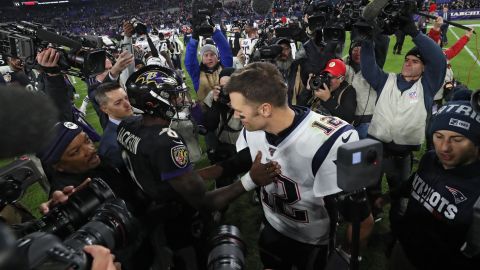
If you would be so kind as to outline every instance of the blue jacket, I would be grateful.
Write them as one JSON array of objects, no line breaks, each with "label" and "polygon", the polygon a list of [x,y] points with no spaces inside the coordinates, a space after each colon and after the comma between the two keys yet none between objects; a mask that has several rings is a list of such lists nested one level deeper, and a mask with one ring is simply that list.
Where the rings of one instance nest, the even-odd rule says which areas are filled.
[{"label": "blue jacket", "polygon": [[[186,69],[188,73],[191,78],[195,91],[197,92],[199,88],[200,68],[200,63],[198,62],[197,53],[198,41],[192,37],[189,41],[187,45],[184,62]],[[223,67],[233,67],[233,57],[228,41],[223,34],[220,29],[215,29],[212,38],[216,45],[219,51],[220,62]]]},{"label": "blue jacket", "polygon": [[117,131],[118,125],[109,120],[104,130],[104,132],[100,141],[98,149],[98,154],[104,158],[105,158],[113,165],[117,168],[120,168],[124,166],[121,156],[120,146],[119,146],[116,138],[117,136]]}]

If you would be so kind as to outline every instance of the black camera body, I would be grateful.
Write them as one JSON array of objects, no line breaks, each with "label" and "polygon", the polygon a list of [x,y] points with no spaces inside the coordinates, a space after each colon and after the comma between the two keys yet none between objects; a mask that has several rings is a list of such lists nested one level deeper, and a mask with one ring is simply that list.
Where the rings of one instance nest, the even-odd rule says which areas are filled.
[{"label": "black camera body", "polygon": [[83,224],[85,223],[93,212],[104,203],[115,198],[115,195],[108,185],[101,178],[93,178],[85,187],[72,194],[66,203],[57,205],[46,214],[39,219],[31,223],[27,226],[23,226],[16,232],[19,237],[35,232],[39,232],[52,233],[62,238],[71,234]]},{"label": "black camera body", "polygon": [[143,35],[148,33],[146,24],[135,18],[132,18],[130,21],[134,28],[134,33],[138,35]]},{"label": "black camera body", "polygon": [[283,50],[283,46],[276,44],[272,44],[274,45],[267,45],[257,48],[256,49],[253,54],[252,59],[253,62],[266,62],[264,61],[270,62],[274,60],[276,58],[281,54]]},{"label": "black camera body", "polygon": [[59,69],[65,73],[83,78],[103,72],[105,68],[106,51],[102,49],[88,47],[83,44],[80,37],[76,40],[56,34],[40,24],[23,21],[19,23],[12,23],[0,24],[0,54],[22,59],[25,63],[27,69],[33,69],[36,65],[36,54],[43,49],[52,47],[60,53]]},{"label": "black camera body", "polygon": [[382,33],[386,35],[391,35],[401,28],[401,17],[407,16],[411,16],[417,9],[417,0],[391,0],[378,16],[377,19],[378,28],[382,29]]},{"label": "black camera body", "polygon": [[224,105],[228,105],[230,102],[231,101],[229,96],[227,92],[225,90],[223,86],[221,86],[220,89],[220,91],[217,102],[218,102]]},{"label": "black camera body", "polygon": [[330,89],[330,77],[327,72],[322,72],[321,74],[315,75],[312,76],[309,82],[310,89],[313,90],[323,89],[323,84],[326,84]]},{"label": "black camera body", "polygon": [[127,209],[124,201],[117,199],[103,204],[95,213],[88,223],[87,223],[62,242],[58,236],[44,232],[35,232],[20,239],[17,242],[16,254],[28,261],[28,269],[69,269],[86,270],[91,269],[91,263],[92,259],[82,249],[87,245],[101,245],[113,250],[120,247],[125,247],[129,241],[129,237],[134,233],[134,227],[132,222],[133,218],[131,214]]},{"label": "black camera body", "polygon": [[192,6],[192,18],[191,22],[193,30],[199,36],[210,37],[213,33],[213,28],[211,24],[211,19],[216,10],[222,8],[222,4],[219,2],[214,2],[210,3],[202,1],[193,1]]}]

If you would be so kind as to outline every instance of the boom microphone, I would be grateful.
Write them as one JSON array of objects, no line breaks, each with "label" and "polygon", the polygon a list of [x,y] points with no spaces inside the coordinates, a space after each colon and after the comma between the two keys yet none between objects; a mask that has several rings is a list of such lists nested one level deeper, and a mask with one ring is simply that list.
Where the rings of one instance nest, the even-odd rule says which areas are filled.
[{"label": "boom microphone", "polygon": [[56,107],[53,103],[46,95],[39,93],[35,93],[20,87],[2,86],[0,89],[0,125],[2,130],[0,133],[0,158],[8,158],[27,153],[36,153],[43,145],[43,143],[49,141],[51,129],[58,120],[58,113]]},{"label": "boom microphone", "polygon": [[268,14],[271,10],[273,5],[274,0],[252,0],[251,2],[251,6],[253,10],[256,14],[264,16]]},{"label": "boom microphone", "polygon": [[374,0],[367,5],[366,5],[362,12],[362,13],[361,17],[367,21],[372,21],[379,15],[382,10],[389,2],[389,0]]}]

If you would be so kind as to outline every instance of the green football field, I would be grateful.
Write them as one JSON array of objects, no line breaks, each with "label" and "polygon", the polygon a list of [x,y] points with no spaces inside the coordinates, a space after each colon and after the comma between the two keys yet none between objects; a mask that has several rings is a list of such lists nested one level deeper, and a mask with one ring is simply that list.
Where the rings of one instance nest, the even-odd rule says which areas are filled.
[{"label": "green football field", "polygon": [[[262,218],[262,214],[258,206],[251,203],[252,194],[245,194],[230,206],[226,214],[225,224],[233,224],[239,227],[242,233],[248,249],[246,269],[263,269],[258,256],[256,241],[258,238],[259,225]],[[479,37],[474,35],[472,39],[467,45],[465,49],[451,62],[455,75],[456,79],[467,85],[471,89],[480,89],[480,62],[476,61],[479,57]],[[384,254],[385,248],[384,237],[386,232],[388,232],[388,223],[385,218],[381,221],[376,223],[374,231],[367,248],[362,251],[363,259],[361,263],[361,269],[386,269],[386,259]],[[28,208],[38,215],[37,207],[41,201],[46,200],[46,196],[40,188],[38,184],[28,190],[22,201]],[[400,72],[404,57],[405,56],[392,54],[395,37],[391,36],[390,47],[388,57],[384,69],[390,72]],[[451,46],[466,31],[451,27],[448,33],[449,43],[447,47]],[[87,111],[87,119],[100,133],[101,131],[95,112],[90,105]],[[83,98],[86,94],[86,89],[85,84],[77,79],[75,84],[77,91],[82,97],[75,102],[79,107]],[[414,46],[410,37],[406,37],[404,47],[402,51],[405,53]],[[480,19],[473,21],[462,21],[461,24],[477,24],[480,26]],[[203,167],[208,163],[205,158],[196,167]],[[188,78],[186,83],[193,89],[191,82]],[[480,34],[480,27],[477,27],[478,30]],[[417,153],[418,157],[422,153]]]}]

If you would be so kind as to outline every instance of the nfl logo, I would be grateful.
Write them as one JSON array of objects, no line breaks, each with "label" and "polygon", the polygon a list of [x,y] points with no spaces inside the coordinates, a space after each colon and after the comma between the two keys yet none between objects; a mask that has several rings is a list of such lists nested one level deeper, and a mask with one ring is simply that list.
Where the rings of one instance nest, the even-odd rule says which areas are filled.
[{"label": "nfl logo", "polygon": [[417,92],[415,91],[416,92],[412,92],[408,93],[408,97],[411,99],[417,99],[418,95],[417,97]]}]

